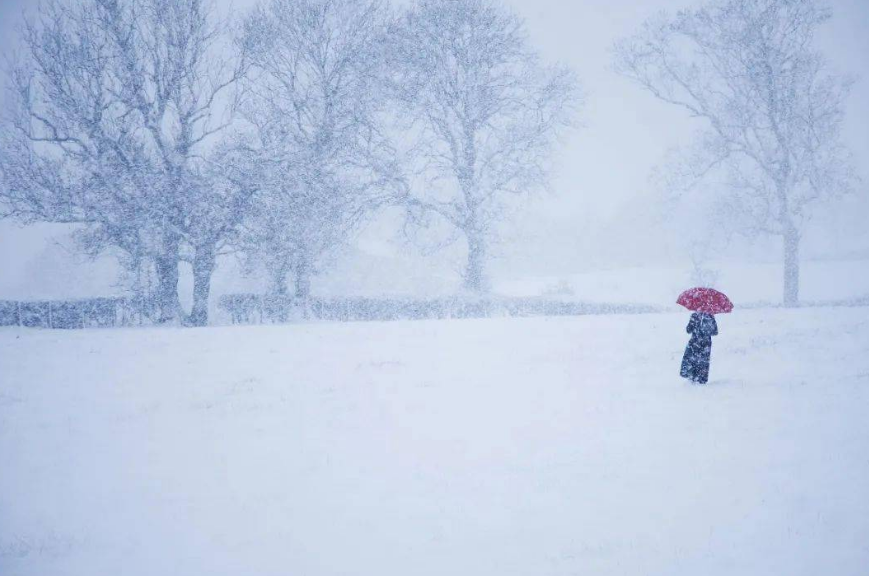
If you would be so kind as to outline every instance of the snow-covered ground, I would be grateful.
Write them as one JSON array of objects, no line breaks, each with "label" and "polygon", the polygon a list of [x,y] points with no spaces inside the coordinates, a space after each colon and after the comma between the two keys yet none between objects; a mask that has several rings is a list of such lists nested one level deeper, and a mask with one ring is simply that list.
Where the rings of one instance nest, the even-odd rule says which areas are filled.
[{"label": "snow-covered ground", "polygon": [[709,386],[689,386],[676,376],[685,338],[685,314],[209,328],[82,331],[0,330],[0,569],[2,576],[339,575],[401,576],[612,575],[866,575],[869,561],[869,308],[744,311],[721,318]]},{"label": "snow-covered ground", "polygon": [[[674,304],[675,296],[687,287],[697,285],[697,279],[693,278],[690,265],[679,267],[654,266],[629,268],[621,267],[570,275],[505,280],[496,285],[497,292],[509,296],[529,296],[546,295],[562,299],[573,299],[590,302],[635,303],[660,307]],[[834,301],[869,297],[869,260],[822,260],[803,262],[801,273],[801,296],[804,301]],[[720,262],[709,266],[715,277],[714,284],[728,294],[735,303],[780,303],[782,298],[782,269],[779,264],[761,263],[757,264]]]}]

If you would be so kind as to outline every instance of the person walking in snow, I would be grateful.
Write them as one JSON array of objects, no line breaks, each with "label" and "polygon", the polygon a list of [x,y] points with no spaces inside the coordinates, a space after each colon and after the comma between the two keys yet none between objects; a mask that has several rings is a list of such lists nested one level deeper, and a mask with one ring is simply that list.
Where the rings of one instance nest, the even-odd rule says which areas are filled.
[{"label": "person walking in snow", "polygon": [[703,312],[694,312],[691,317],[686,330],[691,336],[683,357],[680,374],[684,378],[689,379],[696,384],[706,384],[709,376],[712,342],[712,337],[718,335],[718,329],[715,317],[711,314]]}]

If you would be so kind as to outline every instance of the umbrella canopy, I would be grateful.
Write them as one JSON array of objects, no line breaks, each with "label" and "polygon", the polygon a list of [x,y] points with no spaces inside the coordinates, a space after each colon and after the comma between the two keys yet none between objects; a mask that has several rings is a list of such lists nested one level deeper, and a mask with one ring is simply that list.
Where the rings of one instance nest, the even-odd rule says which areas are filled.
[{"label": "umbrella canopy", "polygon": [[712,288],[700,287],[696,287],[685,291],[677,298],[677,303],[692,311],[701,312],[711,314],[728,313],[732,311],[733,307],[732,303],[726,295]]}]

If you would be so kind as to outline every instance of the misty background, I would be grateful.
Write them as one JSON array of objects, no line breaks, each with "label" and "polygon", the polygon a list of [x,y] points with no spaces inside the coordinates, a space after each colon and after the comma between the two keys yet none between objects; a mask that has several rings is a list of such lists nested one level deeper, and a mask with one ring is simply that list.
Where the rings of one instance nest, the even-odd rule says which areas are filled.
[{"label": "misty background", "polygon": [[[690,0],[595,0],[567,3],[556,0],[504,0],[526,20],[531,45],[547,61],[568,64],[581,81],[585,99],[578,128],[568,133],[557,150],[558,167],[551,180],[551,192],[525,200],[522,209],[508,222],[503,239],[493,250],[490,272],[495,284],[528,277],[558,277],[614,268],[649,267],[680,270],[689,268],[689,249],[678,220],[668,217],[662,191],[651,176],[670,150],[689,143],[698,125],[679,109],[663,103],[612,71],[612,43],[632,33],[649,17],[662,10],[674,11],[697,3]],[[869,259],[869,199],[867,193],[869,154],[869,3],[865,0],[830,0],[833,17],[821,30],[816,45],[828,58],[833,72],[853,76],[856,81],[847,103],[843,140],[853,153],[855,168],[863,181],[857,193],[841,200],[818,204],[803,239],[802,261]],[[314,292],[350,294],[401,293],[437,293],[455,290],[463,264],[461,244],[430,255],[405,242],[397,232],[400,215],[386,210],[365,226],[348,247],[334,256],[326,273],[314,280]],[[0,299],[82,298],[117,293],[117,264],[109,255],[91,262],[74,250],[67,226],[43,224],[26,226],[0,221]],[[781,259],[780,240],[772,236],[750,240],[738,238],[713,256],[717,262],[779,263]],[[0,47],[5,55],[17,49],[16,29],[22,15],[38,3],[26,0],[0,0]],[[221,259],[214,277],[213,296],[237,290],[263,290],[264,280],[242,277],[233,256]],[[252,0],[214,1],[228,16],[240,16],[256,3]],[[190,279],[184,270],[180,292],[187,293]]]}]

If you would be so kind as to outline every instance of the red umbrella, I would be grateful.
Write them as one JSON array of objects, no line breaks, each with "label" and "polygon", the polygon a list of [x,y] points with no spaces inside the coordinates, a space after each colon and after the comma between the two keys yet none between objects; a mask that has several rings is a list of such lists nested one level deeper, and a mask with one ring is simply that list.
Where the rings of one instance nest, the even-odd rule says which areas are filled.
[{"label": "red umbrella", "polygon": [[712,288],[700,287],[696,287],[685,291],[677,298],[677,303],[692,311],[710,313],[708,314],[730,313],[733,309],[733,304],[726,295]]}]

